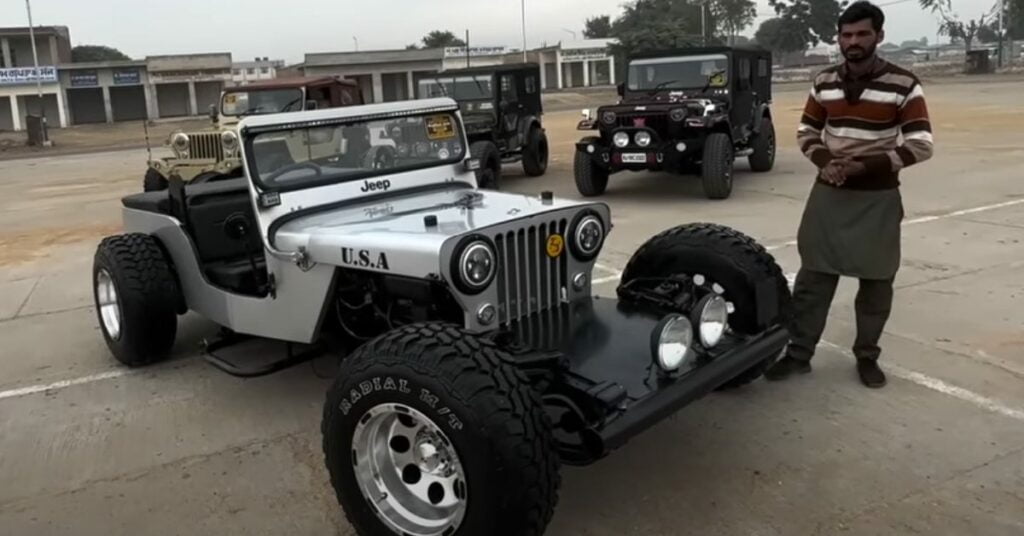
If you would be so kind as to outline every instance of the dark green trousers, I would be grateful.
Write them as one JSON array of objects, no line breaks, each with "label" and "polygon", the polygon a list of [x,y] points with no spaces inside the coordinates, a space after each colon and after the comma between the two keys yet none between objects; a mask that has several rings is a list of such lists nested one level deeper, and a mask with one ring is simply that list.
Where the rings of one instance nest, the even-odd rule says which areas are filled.
[{"label": "dark green trousers", "polygon": [[[797,274],[793,292],[794,317],[790,328],[791,340],[787,351],[789,356],[796,360],[810,361],[821,338],[839,280],[839,275],[802,269]],[[857,335],[853,350],[857,359],[877,360],[882,352],[878,344],[891,312],[894,292],[892,279],[884,280],[861,279],[855,305]]]}]

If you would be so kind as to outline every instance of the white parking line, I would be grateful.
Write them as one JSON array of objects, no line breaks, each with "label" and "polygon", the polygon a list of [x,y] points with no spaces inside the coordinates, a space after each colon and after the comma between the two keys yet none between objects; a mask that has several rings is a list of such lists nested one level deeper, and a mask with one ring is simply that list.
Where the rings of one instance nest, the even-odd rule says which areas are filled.
[{"label": "white parking line", "polygon": [[[942,214],[922,217],[904,221],[902,226],[908,226],[931,222],[994,210],[1024,204],[1024,199],[1017,199],[1010,201],[965,209]],[[792,240],[783,243],[772,245],[765,248],[769,251],[774,251],[794,246],[798,244],[797,240]]]},{"label": "white parking line", "polygon": [[127,370],[117,370],[107,372],[41,385],[36,385],[3,391],[0,391],[0,400],[21,397],[41,393],[58,390],[73,386],[122,377],[127,375],[131,372]]},{"label": "white parking line", "polygon": [[[892,375],[926,388],[967,402],[980,408],[1020,421],[1024,422],[1024,410],[1014,408],[995,400],[918,372],[906,369],[889,363],[886,368]],[[820,345],[834,350],[849,358],[854,358],[852,352],[832,342],[822,341]]]}]

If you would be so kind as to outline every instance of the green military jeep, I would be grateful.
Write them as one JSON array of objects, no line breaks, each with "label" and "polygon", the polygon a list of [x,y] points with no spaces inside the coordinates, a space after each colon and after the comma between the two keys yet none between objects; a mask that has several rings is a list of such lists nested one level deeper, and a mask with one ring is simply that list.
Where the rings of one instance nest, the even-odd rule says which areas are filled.
[{"label": "green military jeep", "polygon": [[197,132],[174,131],[165,143],[173,152],[173,157],[149,159],[143,183],[143,191],[154,191],[167,189],[171,175],[179,175],[185,183],[196,184],[243,176],[237,125],[246,116],[339,107],[363,104],[363,96],[358,83],[331,76],[315,77],[295,77],[264,81],[225,89],[222,93],[219,105],[210,105],[210,116],[213,126],[209,129]]}]

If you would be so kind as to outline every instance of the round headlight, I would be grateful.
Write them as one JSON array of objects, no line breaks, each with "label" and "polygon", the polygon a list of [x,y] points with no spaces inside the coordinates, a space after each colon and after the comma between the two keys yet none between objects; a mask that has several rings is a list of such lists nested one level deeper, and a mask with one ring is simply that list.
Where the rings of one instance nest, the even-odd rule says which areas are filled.
[{"label": "round headlight", "polygon": [[177,132],[171,136],[171,143],[173,150],[180,154],[187,153],[189,149],[189,138],[187,134],[181,132]]},{"label": "round headlight", "polygon": [[625,132],[617,132],[613,137],[613,142],[616,146],[621,148],[625,147],[629,144],[630,140],[629,135]]},{"label": "round headlight", "polygon": [[480,240],[469,243],[464,249],[458,259],[458,279],[467,292],[477,292],[482,290],[490,284],[496,272],[496,264],[494,252],[488,244]]},{"label": "round headlight", "polygon": [[230,152],[237,148],[238,144],[238,137],[234,132],[230,131],[224,131],[221,135],[222,144],[225,150]]},{"label": "round headlight", "polygon": [[681,315],[671,315],[663,320],[655,331],[656,341],[654,352],[658,365],[665,371],[676,371],[692,356],[693,330],[691,322],[685,317]]},{"label": "round headlight", "polygon": [[611,111],[606,111],[601,114],[601,121],[607,124],[612,124],[616,122],[617,116],[615,112]]},{"label": "round headlight", "polygon": [[581,260],[587,261],[596,256],[602,247],[605,236],[605,230],[601,219],[595,214],[591,212],[579,217],[578,221],[572,229],[572,239],[570,245],[576,257]]},{"label": "round headlight", "polygon": [[695,309],[695,321],[701,344],[707,348],[712,348],[721,342],[726,330],[729,315],[728,304],[722,296],[715,294],[709,294],[699,301]]},{"label": "round headlight", "polygon": [[635,140],[637,144],[642,147],[646,147],[650,145],[652,140],[651,133],[644,131],[639,131],[635,136]]},{"label": "round headlight", "polygon": [[677,122],[682,122],[685,118],[687,114],[686,109],[682,108],[678,108],[671,110],[669,115],[671,120]]}]

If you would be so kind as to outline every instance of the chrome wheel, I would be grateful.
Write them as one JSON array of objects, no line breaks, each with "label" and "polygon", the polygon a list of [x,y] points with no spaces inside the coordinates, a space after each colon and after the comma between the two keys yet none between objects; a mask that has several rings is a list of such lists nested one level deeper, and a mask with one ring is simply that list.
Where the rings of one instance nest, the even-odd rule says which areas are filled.
[{"label": "chrome wheel", "polygon": [[104,329],[112,340],[119,340],[121,333],[122,316],[116,286],[112,277],[108,270],[104,268],[99,270],[96,277],[96,289],[98,306]]},{"label": "chrome wheel", "polygon": [[381,404],[367,411],[360,420],[353,434],[353,466],[358,485],[380,519],[397,533],[412,536],[429,536],[449,534],[457,530],[465,516],[467,503],[467,485],[464,471],[453,444],[434,422],[417,410],[401,404]]}]

